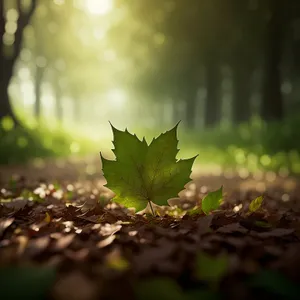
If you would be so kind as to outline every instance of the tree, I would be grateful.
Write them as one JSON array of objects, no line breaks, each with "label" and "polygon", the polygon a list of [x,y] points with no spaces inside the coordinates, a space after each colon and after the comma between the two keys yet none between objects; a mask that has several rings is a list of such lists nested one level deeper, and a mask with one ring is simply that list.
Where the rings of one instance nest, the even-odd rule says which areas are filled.
[{"label": "tree", "polygon": [[23,39],[23,32],[26,26],[28,25],[36,7],[36,0],[31,0],[28,8],[26,9],[22,4],[22,0],[17,0],[15,9],[18,15],[17,19],[14,22],[16,26],[15,32],[8,32],[6,29],[7,18],[7,14],[6,5],[8,1],[0,0],[0,35],[1,39],[0,54],[0,63],[1,67],[0,76],[0,119],[6,116],[11,117],[17,125],[19,123],[13,111],[9,98],[8,91],[8,87],[14,71],[14,67],[20,53],[22,45]]},{"label": "tree", "polygon": [[[174,105],[180,101],[186,102],[185,108],[186,124],[189,128],[194,128],[196,115],[197,100],[196,95],[201,84],[200,75],[204,66],[207,95],[206,100],[205,125],[210,126],[216,126],[221,118],[221,94],[220,96],[222,54],[224,47],[224,40],[229,34],[227,2],[216,0],[191,0],[185,1],[181,0],[169,1],[133,1],[119,0],[126,9],[126,14],[118,28],[118,37],[122,36],[128,40],[123,43],[118,38],[118,51],[125,57],[131,57],[135,61],[136,50],[147,45],[144,59],[134,66],[138,71],[138,75],[134,72],[136,86],[143,88],[148,80],[150,87],[144,92],[157,95],[157,90],[162,91],[158,101],[166,97],[174,98]],[[124,29],[124,34],[120,34],[120,30]],[[155,40],[159,42],[156,46]],[[166,84],[166,88],[161,87]]]},{"label": "tree", "polygon": [[[74,40],[74,35],[69,25],[69,21],[65,19],[66,13],[73,14],[72,5],[63,4],[59,5],[50,0],[40,0],[36,8],[36,12],[32,20],[32,28],[33,36],[25,38],[24,45],[32,54],[34,58],[31,65],[33,82],[35,89],[35,98],[34,113],[37,120],[40,120],[42,109],[41,99],[42,95],[42,84],[46,82],[50,82],[54,91],[55,103],[55,113],[57,120],[61,122],[63,117],[62,104],[61,80],[64,75],[65,62],[71,58],[73,58],[69,42],[67,42],[65,37],[68,33],[68,40],[71,40],[73,44],[72,47],[78,47],[78,39]],[[53,41],[55,40],[57,45],[53,47]]]},{"label": "tree", "polygon": [[291,59],[290,64],[290,70],[289,79],[292,85],[292,89],[289,100],[289,104],[288,108],[289,112],[293,114],[298,113],[300,106],[300,101],[299,97],[300,89],[300,55],[299,57],[300,49],[300,45],[299,26],[300,24],[299,19],[297,21],[293,22],[292,27],[290,38]]},{"label": "tree", "polygon": [[252,3],[247,0],[230,0],[230,11],[231,17],[228,18],[231,27],[228,41],[226,46],[225,61],[231,66],[233,82],[233,94],[232,113],[233,123],[237,124],[249,121],[252,113],[251,97],[253,88],[253,75],[255,70],[261,63],[261,51],[263,44],[263,35],[265,24],[265,19],[264,8],[260,2]]},{"label": "tree", "polygon": [[263,99],[261,109],[262,118],[267,121],[275,120],[279,120],[283,118],[283,99],[281,91],[281,65],[283,50],[283,43],[286,26],[286,8],[282,1],[278,1],[268,0],[269,11],[270,17],[267,25],[266,32],[265,59],[265,72],[263,90]]}]

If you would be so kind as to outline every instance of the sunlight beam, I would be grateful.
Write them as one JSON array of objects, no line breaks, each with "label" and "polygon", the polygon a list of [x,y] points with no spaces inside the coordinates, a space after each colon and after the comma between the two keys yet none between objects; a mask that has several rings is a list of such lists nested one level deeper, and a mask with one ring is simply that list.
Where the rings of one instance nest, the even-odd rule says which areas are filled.
[{"label": "sunlight beam", "polygon": [[112,10],[113,6],[113,0],[86,0],[85,2],[86,8],[88,12],[89,13],[93,15],[105,15],[109,13]]}]

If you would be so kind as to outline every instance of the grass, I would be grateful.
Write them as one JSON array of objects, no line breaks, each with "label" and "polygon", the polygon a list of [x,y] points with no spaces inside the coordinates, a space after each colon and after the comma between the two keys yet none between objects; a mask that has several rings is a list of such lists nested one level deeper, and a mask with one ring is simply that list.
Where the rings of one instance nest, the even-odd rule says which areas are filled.
[{"label": "grass", "polygon": [[[179,126],[179,149],[180,147],[179,157],[184,158],[199,154],[196,161],[196,165],[201,165],[201,168],[214,168],[219,169],[220,166],[225,169],[243,170],[252,173],[258,171],[273,171],[283,175],[294,174],[300,174],[300,117],[293,117],[280,122],[266,123],[257,118],[253,118],[249,123],[238,126],[232,126],[196,131],[187,131],[183,126]],[[145,133],[147,137],[158,136],[159,130],[152,131],[150,130]],[[142,137],[142,133],[137,130],[138,135]]]},{"label": "grass", "polygon": [[9,118],[5,118],[1,120],[0,127],[0,138],[1,142],[0,149],[0,164],[15,164],[28,162],[32,159],[37,158],[62,157],[70,156],[72,154],[86,154],[91,152],[93,141],[82,134],[75,131],[69,131],[60,126],[50,129],[43,124],[36,124],[28,122],[23,123],[25,127],[15,127],[13,121]]},{"label": "grass", "polygon": [[219,130],[215,129],[203,132],[199,134],[195,132],[185,137],[186,143],[199,149],[200,153],[199,158],[199,162],[212,161],[227,168],[233,167],[238,168],[245,168],[250,172],[254,172],[258,170],[279,172],[283,174],[287,173],[300,174],[300,133],[299,129],[300,123],[300,118],[291,118],[282,122],[265,123],[258,119],[254,119],[250,123],[234,127],[230,127]]},{"label": "grass", "polygon": [[[300,174],[300,118],[295,117],[288,119],[281,123],[271,123],[267,124],[255,117],[250,123],[238,126],[198,131],[187,131],[182,124],[178,127],[178,134],[180,151],[178,157],[185,158],[199,154],[196,161],[196,167],[200,165],[202,169],[220,169],[220,167],[227,169],[240,170],[251,173],[259,170],[264,171],[275,171],[283,175],[294,174]],[[8,119],[1,120],[0,129],[0,163],[22,163],[37,157],[43,158],[48,157],[64,157],[73,154],[81,154],[97,153],[101,150],[108,153],[112,146],[111,142],[112,138],[111,134],[102,138],[92,138],[78,128],[68,130],[61,126],[57,126],[50,129],[44,124],[37,125],[35,121],[22,117],[25,128],[14,128],[12,121]],[[169,128],[148,130],[140,128],[129,128],[130,133],[136,133],[139,137],[146,136],[148,142]]]}]

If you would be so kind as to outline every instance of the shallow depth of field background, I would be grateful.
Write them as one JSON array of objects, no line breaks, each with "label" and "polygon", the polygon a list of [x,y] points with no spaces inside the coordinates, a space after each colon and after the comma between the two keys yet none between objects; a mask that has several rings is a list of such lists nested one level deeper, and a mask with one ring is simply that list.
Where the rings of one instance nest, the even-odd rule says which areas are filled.
[{"label": "shallow depth of field background", "polygon": [[100,150],[111,157],[112,135],[109,121],[120,130],[127,129],[141,137],[145,135],[150,143],[151,138],[171,128],[181,119],[178,136],[181,158],[200,153],[196,163],[198,167],[212,172],[237,171],[243,178],[266,170],[271,178],[276,172],[281,176],[300,173],[300,88],[300,3],[296,0],[276,1],[268,0],[107,0],[1,0],[0,23],[1,31],[0,160],[1,164],[19,164],[30,160],[39,161],[47,157],[63,157],[89,155],[97,156]]}]

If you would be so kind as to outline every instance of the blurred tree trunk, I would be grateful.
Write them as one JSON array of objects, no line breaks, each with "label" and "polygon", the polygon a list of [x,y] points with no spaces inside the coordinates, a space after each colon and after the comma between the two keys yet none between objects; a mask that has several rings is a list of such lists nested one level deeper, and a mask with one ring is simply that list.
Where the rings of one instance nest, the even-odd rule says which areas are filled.
[{"label": "blurred tree trunk", "polygon": [[293,114],[298,113],[297,108],[300,104],[299,93],[300,95],[300,55],[299,57],[300,49],[300,38],[299,34],[296,29],[296,28],[292,31],[291,44],[291,49],[292,55],[291,70],[290,79],[292,86],[292,90],[290,95],[289,96],[289,100],[288,111]]},{"label": "blurred tree trunk", "polygon": [[196,107],[197,101],[196,97],[197,93],[194,91],[195,89],[194,87],[190,87],[185,96],[186,98],[185,115],[187,128],[189,129],[193,129],[195,128],[196,112]]},{"label": "blurred tree trunk", "polygon": [[173,106],[172,109],[173,109],[172,113],[173,113],[172,117],[173,123],[176,123],[180,121],[182,116],[181,115],[180,107],[181,103],[181,99],[177,99],[175,100],[174,98],[173,102]]},{"label": "blurred tree trunk", "polygon": [[283,119],[283,99],[281,91],[281,77],[280,66],[282,57],[283,45],[283,37],[285,28],[284,15],[282,8],[282,3],[279,1],[269,0],[270,18],[267,28],[265,63],[263,95],[261,110],[261,116],[265,121],[278,120]]},{"label": "blurred tree trunk", "polygon": [[205,119],[204,121],[205,127],[212,127],[216,125],[220,122],[221,114],[221,98],[220,91],[221,77],[219,65],[218,61],[214,55],[207,55],[205,62],[206,82],[206,88],[207,92],[206,96],[205,115]]},{"label": "blurred tree trunk", "polygon": [[34,80],[35,92],[35,97],[34,114],[37,121],[40,121],[41,115],[41,104],[42,90],[42,86],[44,71],[45,71],[44,68],[43,68],[36,66],[36,72]]},{"label": "blurred tree trunk", "polygon": [[62,89],[59,81],[56,77],[55,82],[55,87],[54,85],[55,91],[55,108],[56,120],[60,123],[64,122],[63,121],[63,113],[62,96]]},{"label": "blurred tree trunk", "polygon": [[249,121],[251,114],[251,96],[252,86],[251,82],[253,71],[248,69],[248,67],[241,63],[238,63],[233,66],[233,99],[232,112],[233,122],[236,124]]},{"label": "blurred tree trunk", "polygon": [[0,53],[0,64],[1,68],[0,75],[0,119],[6,116],[8,116],[12,118],[16,124],[20,124],[16,117],[13,111],[9,98],[8,91],[8,87],[11,79],[13,75],[13,69],[16,61],[20,53],[22,45],[23,35],[24,28],[27,26],[34,11],[36,6],[36,0],[32,0],[28,9],[25,12],[22,6],[21,0],[16,0],[16,8],[18,12],[19,16],[17,23],[17,29],[15,33],[15,41],[13,45],[13,50],[11,55],[6,55],[5,51],[5,47],[7,47],[3,42],[3,37],[5,33],[5,13],[4,4],[5,0],[0,0]]},{"label": "blurred tree trunk", "polygon": [[182,73],[179,78],[179,82],[177,84],[177,89],[178,95],[184,102],[184,118],[185,124],[188,129],[195,129],[196,121],[197,94],[198,84],[199,86],[198,77],[198,72],[197,63],[194,61],[190,61],[185,67],[182,71]]},{"label": "blurred tree trunk", "polygon": [[1,68],[0,88],[0,119],[6,116],[8,116],[12,118],[15,122],[16,123],[18,123],[11,106],[10,99],[9,101],[8,89],[9,83],[12,76],[10,73],[5,71],[6,70],[6,66],[3,67],[5,68]]}]

